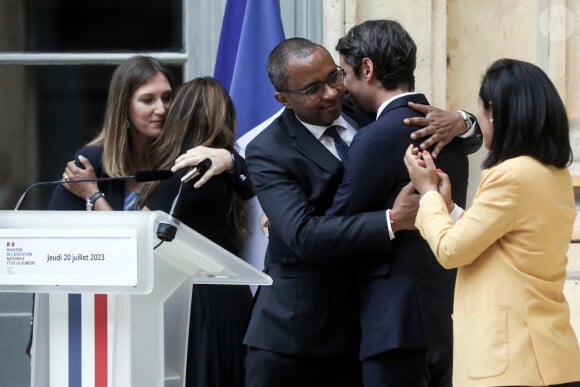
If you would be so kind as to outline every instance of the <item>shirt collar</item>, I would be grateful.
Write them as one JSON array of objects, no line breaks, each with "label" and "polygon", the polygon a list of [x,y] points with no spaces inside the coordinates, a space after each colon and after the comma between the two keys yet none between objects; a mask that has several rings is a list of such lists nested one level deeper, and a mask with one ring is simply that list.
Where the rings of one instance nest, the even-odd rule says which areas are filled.
[{"label": "shirt collar", "polygon": [[415,92],[404,92],[406,93],[399,94],[383,102],[379,107],[377,111],[376,118],[374,119],[378,119],[386,107],[392,102],[399,98],[410,95],[417,94],[419,94]]},{"label": "shirt collar", "polygon": [[341,114],[331,125],[325,126],[321,126],[307,123],[303,121],[296,117],[306,128],[310,132],[311,132],[313,136],[319,140],[323,136],[326,129],[331,126],[338,125],[345,128],[350,128],[355,129]]}]

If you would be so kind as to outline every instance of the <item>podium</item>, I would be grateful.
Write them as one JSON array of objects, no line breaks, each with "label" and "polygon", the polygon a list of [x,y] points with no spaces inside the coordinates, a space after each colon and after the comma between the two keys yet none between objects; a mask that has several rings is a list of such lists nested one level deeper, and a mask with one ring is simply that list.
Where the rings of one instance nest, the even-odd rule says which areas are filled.
[{"label": "podium", "polygon": [[[64,387],[68,386],[125,387],[131,386],[172,387],[184,386],[192,284],[271,285],[271,278],[162,211],[107,212],[63,211],[0,211],[0,292],[35,292],[34,331],[31,368],[31,386],[36,387]],[[160,243],[155,232],[160,223],[173,224],[178,229],[173,241]]]}]

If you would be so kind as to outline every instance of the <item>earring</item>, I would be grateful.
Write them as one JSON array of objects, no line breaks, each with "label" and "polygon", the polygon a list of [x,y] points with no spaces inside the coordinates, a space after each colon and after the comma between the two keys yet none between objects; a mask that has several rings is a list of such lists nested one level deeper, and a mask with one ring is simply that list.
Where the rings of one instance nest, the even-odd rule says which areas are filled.
[{"label": "earring", "polygon": [[130,128],[130,123],[128,119],[125,119],[125,128],[128,128],[126,129]]},{"label": "earring", "polygon": [[493,122],[493,118],[490,118],[489,121],[492,122]]}]

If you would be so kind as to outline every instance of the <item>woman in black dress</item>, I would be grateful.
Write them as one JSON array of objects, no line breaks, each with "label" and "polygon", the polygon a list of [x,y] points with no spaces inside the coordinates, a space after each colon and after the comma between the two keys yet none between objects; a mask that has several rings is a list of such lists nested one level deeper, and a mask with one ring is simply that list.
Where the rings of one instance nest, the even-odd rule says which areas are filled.
[{"label": "woman in black dress", "polygon": [[[251,307],[252,297],[248,286],[230,285],[194,285],[193,289],[188,348],[186,386],[212,387],[216,386],[229,387],[243,386],[244,376],[243,364],[245,351],[242,341],[246,320]],[[178,91],[168,114],[164,131],[153,144],[150,156],[153,162],[152,169],[170,169],[177,157],[189,149],[198,146],[223,148],[233,152],[236,138],[235,133],[236,114],[233,104],[226,90],[213,78],[205,77],[194,79],[183,84]],[[215,176],[199,189],[193,187],[194,182],[181,183],[181,179],[188,170],[181,170],[168,180],[151,183],[144,187],[140,200],[144,209],[169,211],[182,183],[180,199],[174,210],[175,217],[196,231],[233,253],[237,254],[239,237],[243,232],[242,197],[234,188],[227,173]]]}]

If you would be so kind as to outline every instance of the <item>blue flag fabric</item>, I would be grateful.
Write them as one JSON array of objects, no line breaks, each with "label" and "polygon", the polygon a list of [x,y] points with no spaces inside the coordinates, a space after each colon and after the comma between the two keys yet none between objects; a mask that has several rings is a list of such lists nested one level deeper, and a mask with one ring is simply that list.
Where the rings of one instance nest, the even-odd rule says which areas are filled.
[{"label": "blue flag fabric", "polygon": [[220,81],[225,88],[229,90],[231,85],[231,81],[235,64],[242,27],[246,5],[246,0],[229,0],[226,5],[220,35],[220,39],[218,49],[217,58],[214,70],[214,78]]},{"label": "blue flag fabric", "polygon": [[266,66],[269,53],[276,45],[284,39],[284,33],[280,13],[279,0],[228,0],[223,20],[219,46],[214,75],[229,91],[236,108],[237,118],[237,138],[241,137],[248,131],[280,110],[281,106],[274,98],[275,91],[267,75]]}]

